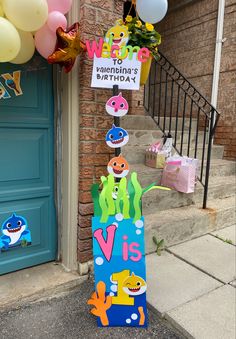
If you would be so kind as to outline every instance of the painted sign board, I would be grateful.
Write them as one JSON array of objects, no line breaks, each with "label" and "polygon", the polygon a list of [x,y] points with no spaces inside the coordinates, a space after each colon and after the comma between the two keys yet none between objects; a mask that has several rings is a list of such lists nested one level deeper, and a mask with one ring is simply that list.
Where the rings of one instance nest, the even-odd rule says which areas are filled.
[{"label": "painted sign board", "polygon": [[92,224],[95,279],[95,286],[98,288],[89,303],[95,307],[94,311],[97,316],[98,326],[109,326],[113,327],[118,326],[143,327],[147,327],[146,289],[147,289],[145,263],[144,224],[144,217],[134,223],[132,218],[127,219],[123,219],[122,214],[118,214],[115,216],[110,216],[106,223],[101,223],[100,217],[93,217]]},{"label": "painted sign board", "polygon": [[114,85],[118,85],[119,89],[134,90],[139,90],[140,84],[141,63],[138,59],[135,52],[132,59],[127,58],[122,60],[123,59],[109,58],[105,58],[94,56],[93,68],[92,79],[91,87],[100,88],[113,88]]}]

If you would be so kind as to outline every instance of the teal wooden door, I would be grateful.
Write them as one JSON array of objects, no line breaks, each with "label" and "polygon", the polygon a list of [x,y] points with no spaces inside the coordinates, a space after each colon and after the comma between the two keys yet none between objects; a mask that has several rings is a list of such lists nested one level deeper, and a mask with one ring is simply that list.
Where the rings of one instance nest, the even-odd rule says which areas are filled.
[{"label": "teal wooden door", "polygon": [[57,234],[54,201],[54,128],[52,68],[40,56],[35,56],[29,63],[22,65],[15,65],[7,63],[0,63],[0,274],[6,273],[42,263],[54,260],[56,255]]}]

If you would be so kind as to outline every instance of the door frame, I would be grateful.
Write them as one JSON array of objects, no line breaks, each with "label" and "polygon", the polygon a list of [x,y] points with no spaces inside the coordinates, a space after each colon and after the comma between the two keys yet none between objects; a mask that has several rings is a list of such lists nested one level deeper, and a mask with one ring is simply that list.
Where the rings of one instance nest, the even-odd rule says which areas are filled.
[{"label": "door frame", "polygon": [[[61,151],[62,155],[61,170],[61,220],[59,220],[59,229],[60,235],[58,240],[59,242],[59,257],[64,267],[67,271],[78,271],[77,245],[78,223],[78,203],[79,187],[78,183],[79,179],[79,76],[78,78],[79,70],[78,59],[69,75],[62,72],[61,78],[62,115],[61,124],[62,140]],[[80,0],[74,0],[68,18],[69,23],[73,23],[78,21],[78,16],[80,12]]]}]

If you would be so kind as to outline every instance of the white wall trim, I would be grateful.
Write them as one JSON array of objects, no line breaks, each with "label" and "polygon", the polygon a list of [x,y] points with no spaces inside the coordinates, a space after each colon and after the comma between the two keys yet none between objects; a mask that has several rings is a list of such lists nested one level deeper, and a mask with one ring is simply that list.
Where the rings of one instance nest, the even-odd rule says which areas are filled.
[{"label": "white wall trim", "polygon": [[[78,199],[79,159],[79,81],[78,77],[79,73],[77,61],[72,70],[69,74],[62,73],[62,84],[61,82],[62,90],[62,189],[62,202],[61,239],[61,256],[62,264],[66,270],[71,271],[78,270],[77,249],[77,236],[78,228],[77,224],[78,212]],[[80,1],[74,0],[71,10],[68,16],[69,25],[78,21],[78,19],[80,8]]]},{"label": "white wall trim", "polygon": [[218,97],[219,82],[220,74],[221,61],[222,51],[224,25],[225,0],[219,0],[218,7],[217,29],[216,38],[215,54],[214,67],[213,76],[212,87],[211,104],[217,109]]}]

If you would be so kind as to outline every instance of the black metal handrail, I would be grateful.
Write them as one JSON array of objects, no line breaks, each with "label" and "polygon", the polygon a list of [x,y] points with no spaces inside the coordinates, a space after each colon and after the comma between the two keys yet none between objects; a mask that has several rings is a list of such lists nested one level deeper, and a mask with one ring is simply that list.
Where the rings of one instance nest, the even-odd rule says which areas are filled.
[{"label": "black metal handrail", "polygon": [[178,153],[182,156],[191,156],[200,160],[200,167],[198,175],[198,179],[204,188],[203,205],[206,209],[208,190],[212,147],[214,134],[220,114],[211,104],[192,84],[169,60],[159,51],[160,57],[159,61],[153,61],[149,79],[145,86],[144,97],[144,107],[148,113],[153,119],[165,136],[171,134],[173,141],[173,146]]}]

